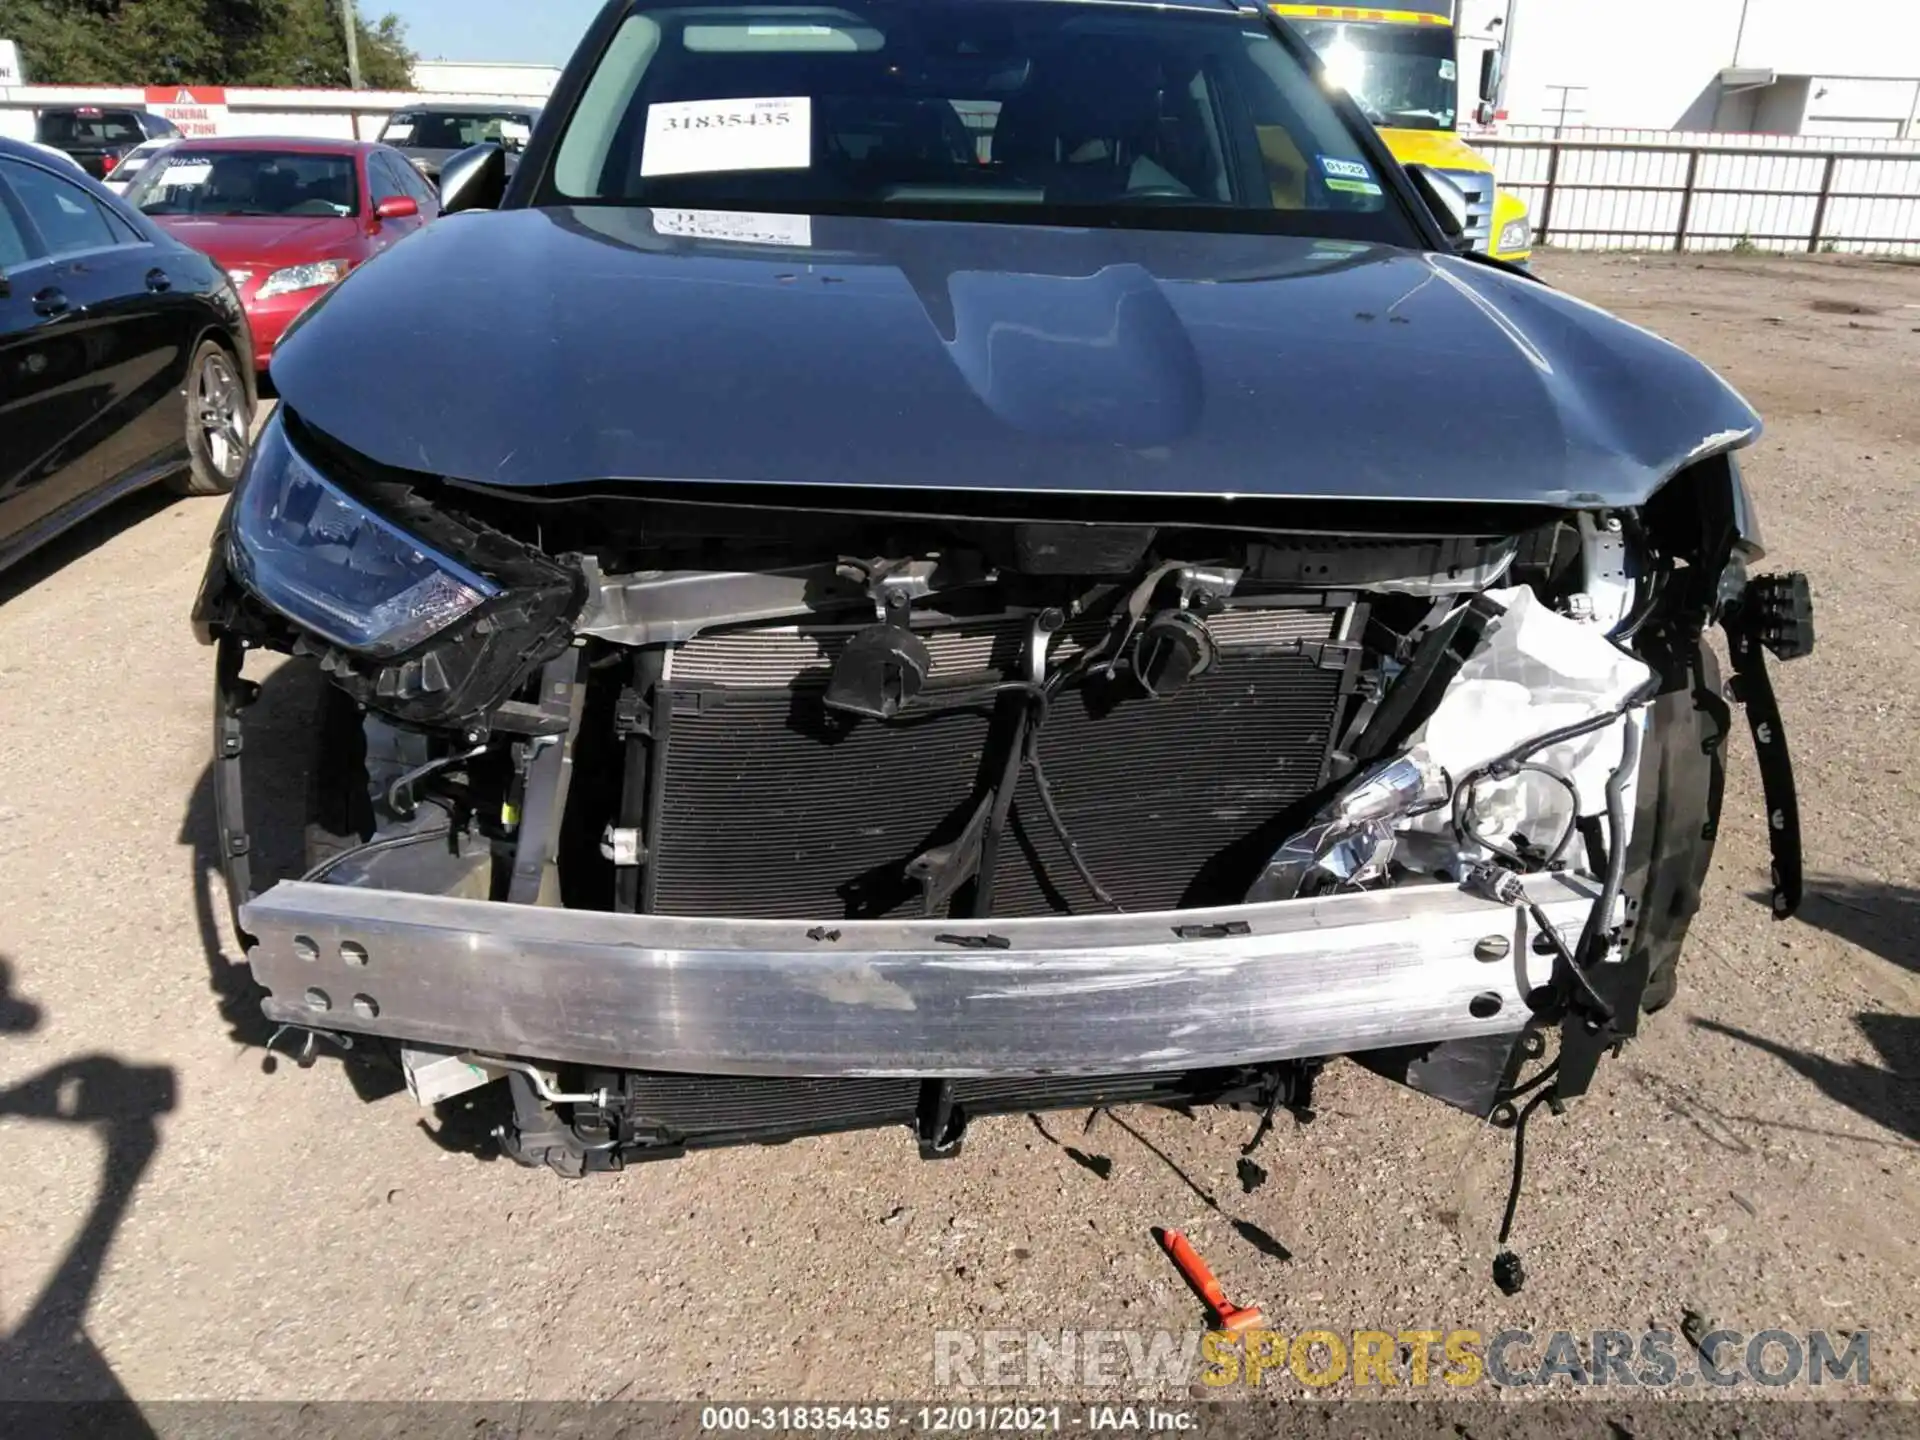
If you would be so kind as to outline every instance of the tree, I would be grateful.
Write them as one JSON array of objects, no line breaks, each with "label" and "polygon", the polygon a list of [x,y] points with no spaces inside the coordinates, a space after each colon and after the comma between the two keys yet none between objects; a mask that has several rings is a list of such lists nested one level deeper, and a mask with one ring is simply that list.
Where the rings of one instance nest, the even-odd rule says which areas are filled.
[{"label": "tree", "polygon": [[[348,84],[343,16],[337,0],[0,0],[0,33],[18,40],[29,76],[35,83],[103,85],[242,85],[335,88]],[[389,14],[372,23],[358,19],[358,45],[363,83],[373,89],[410,89],[412,57],[399,17]]]}]

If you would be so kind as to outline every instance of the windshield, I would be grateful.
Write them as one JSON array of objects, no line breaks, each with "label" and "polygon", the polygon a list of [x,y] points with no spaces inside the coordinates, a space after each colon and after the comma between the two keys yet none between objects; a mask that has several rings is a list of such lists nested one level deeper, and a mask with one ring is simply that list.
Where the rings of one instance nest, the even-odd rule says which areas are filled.
[{"label": "windshield", "polygon": [[1459,101],[1454,33],[1449,26],[1301,21],[1294,26],[1320,56],[1330,80],[1344,88],[1375,124],[1391,128],[1453,130]]},{"label": "windshield", "polygon": [[41,142],[61,147],[107,147],[140,143],[145,138],[134,116],[128,112],[104,111],[88,115],[72,111],[50,111],[42,114],[38,122],[38,138]]},{"label": "windshield", "polygon": [[1023,0],[865,0],[857,6],[773,5],[638,9],[614,35],[569,120],[538,198],[754,211],[912,215],[1050,223],[1102,223],[1268,231],[1405,244],[1418,243],[1350,131],[1305,67],[1260,19],[1236,12]]},{"label": "windshield", "polygon": [[428,149],[463,149],[480,143],[512,141],[522,138],[532,125],[535,117],[532,111],[507,109],[496,112],[459,114],[424,112],[398,113],[390,117],[380,136],[381,142],[394,146]]},{"label": "windshield", "polygon": [[196,148],[169,150],[144,167],[126,194],[126,200],[147,214],[158,216],[286,216],[343,217],[360,212],[354,159],[345,155],[259,151],[224,151]]}]

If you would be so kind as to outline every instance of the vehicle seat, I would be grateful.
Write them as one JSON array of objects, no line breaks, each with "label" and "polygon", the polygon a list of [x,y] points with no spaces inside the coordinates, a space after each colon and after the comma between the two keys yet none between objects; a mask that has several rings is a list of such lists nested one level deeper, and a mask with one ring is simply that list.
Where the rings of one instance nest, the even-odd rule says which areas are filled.
[{"label": "vehicle seat", "polygon": [[277,214],[284,214],[295,208],[302,198],[302,187],[296,174],[278,167],[269,167],[258,171],[254,192],[256,207]]},{"label": "vehicle seat", "polygon": [[257,183],[260,170],[256,161],[243,155],[215,161],[200,196],[201,206],[217,209],[245,209],[254,207]]},{"label": "vehicle seat", "polygon": [[1162,157],[1166,78],[1157,59],[1136,45],[1086,46],[1043,67],[1037,62],[1027,85],[1004,104],[993,136],[992,159],[1020,178],[1044,184],[1050,200],[1084,204],[1120,198],[1130,190],[1146,188],[1189,190]]}]

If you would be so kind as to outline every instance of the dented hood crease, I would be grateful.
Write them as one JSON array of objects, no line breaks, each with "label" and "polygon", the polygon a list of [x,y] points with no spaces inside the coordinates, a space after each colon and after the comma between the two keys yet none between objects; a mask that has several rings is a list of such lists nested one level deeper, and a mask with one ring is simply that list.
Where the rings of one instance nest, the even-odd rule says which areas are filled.
[{"label": "dented hood crease", "polygon": [[741,217],[609,207],[454,215],[364,267],[323,299],[275,356],[272,375],[284,400],[309,424],[384,465],[514,488],[626,479],[1167,495],[1241,495],[1575,505],[1637,505],[1683,465],[1752,440],[1760,424],[1747,402],[1709,369],[1666,341],[1533,281],[1455,257],[1304,238],[820,217]]}]

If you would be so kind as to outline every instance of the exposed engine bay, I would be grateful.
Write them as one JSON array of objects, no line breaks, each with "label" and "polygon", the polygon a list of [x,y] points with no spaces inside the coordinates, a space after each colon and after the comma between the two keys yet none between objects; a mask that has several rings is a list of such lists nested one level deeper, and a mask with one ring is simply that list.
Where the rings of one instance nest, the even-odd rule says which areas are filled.
[{"label": "exposed engine bay", "polygon": [[[1776,914],[1791,913],[1800,886],[1790,770],[1760,651],[1791,658],[1813,640],[1804,580],[1747,578],[1757,548],[1731,457],[1703,460],[1637,510],[992,496],[627,484],[526,495],[379,471],[289,418],[262,443],[261,477],[237,497],[195,618],[221,648],[222,848],[269,1017],[324,1039],[394,1044],[423,1102],[504,1076],[513,1088],[512,1154],[576,1174],[688,1148],[886,1123],[912,1125],[926,1154],[952,1153],[970,1115],[1138,1101],[1306,1110],[1315,1072],[1335,1054],[1510,1125],[1522,1096],[1579,1095],[1599,1058],[1665,1000],[1711,854],[1729,713],[1705,631],[1724,624],[1762,755],[1776,860]],[[331,680],[319,732],[317,848],[302,879],[252,895],[242,795],[245,650],[260,646],[311,659]],[[317,603],[301,565],[339,564],[403,619],[374,637]],[[1558,1056],[1523,1082],[1555,1031]]]}]

